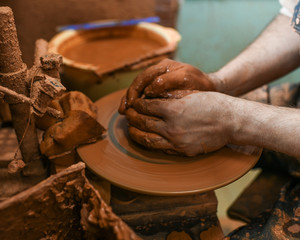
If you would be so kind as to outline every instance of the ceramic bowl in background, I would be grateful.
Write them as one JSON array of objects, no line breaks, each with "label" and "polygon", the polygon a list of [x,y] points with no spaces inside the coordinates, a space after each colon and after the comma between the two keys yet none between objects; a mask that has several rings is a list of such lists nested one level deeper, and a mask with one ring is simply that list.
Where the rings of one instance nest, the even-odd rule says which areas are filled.
[{"label": "ceramic bowl in background", "polygon": [[[62,82],[68,90],[77,90],[83,92],[94,101],[112,92],[128,87],[139,73],[151,65],[156,63],[165,58],[174,58],[178,44],[181,38],[179,33],[175,29],[166,27],[153,23],[141,23],[134,26],[122,27],[105,28],[90,30],[67,30],[59,33],[52,38],[49,42],[49,52],[63,55],[63,62],[61,74],[62,78]],[[99,44],[99,51],[90,53],[91,59],[85,55],[85,52],[79,52],[79,49],[86,44]],[[128,38],[133,39],[132,46],[118,48],[117,41]],[[151,50],[147,51],[142,46],[136,46],[144,42],[153,45]],[[138,55],[129,53],[129,48],[136,50],[136,47],[140,47],[142,52]],[[112,49],[111,51],[101,50],[101,44],[108,44]],[[118,51],[123,57],[118,57]],[[135,47],[134,43],[138,43]]]}]

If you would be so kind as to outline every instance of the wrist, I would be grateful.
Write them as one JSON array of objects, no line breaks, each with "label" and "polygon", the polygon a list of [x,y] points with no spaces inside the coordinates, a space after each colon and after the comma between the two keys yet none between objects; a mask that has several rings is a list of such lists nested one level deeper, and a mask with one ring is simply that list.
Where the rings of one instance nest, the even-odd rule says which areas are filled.
[{"label": "wrist", "polygon": [[213,93],[215,105],[217,106],[213,107],[217,110],[216,117],[216,122],[217,120],[216,126],[220,126],[222,138],[228,143],[225,144],[236,144],[237,141],[239,141],[239,136],[242,129],[244,119],[241,116],[241,110],[244,110],[243,106],[243,102],[240,102],[241,99],[224,94],[220,93]]},{"label": "wrist", "polygon": [[225,79],[217,72],[212,72],[214,73],[209,73],[208,76],[213,85],[214,85],[217,92],[228,94],[226,88]]},{"label": "wrist", "polygon": [[224,101],[222,105],[223,105],[222,110],[223,108],[226,112],[222,114],[227,115],[226,120],[226,125],[228,144],[236,144],[240,141],[239,137],[241,132],[242,132],[242,128],[244,123],[243,115],[244,113],[240,111],[243,110],[243,104],[244,103],[240,102],[240,99],[235,97],[227,96],[227,101]]},{"label": "wrist", "polygon": [[299,109],[272,106],[260,103],[237,98],[233,98],[232,111],[232,121],[231,128],[230,143],[237,145],[250,145],[264,148],[290,155],[300,159],[299,143],[300,141],[300,130],[299,126],[300,118],[300,114]]},{"label": "wrist", "polygon": [[233,112],[233,125],[231,139],[233,144],[240,145],[252,145],[260,147],[265,147],[266,139],[266,135],[271,132],[269,128],[270,126],[271,120],[275,118],[276,112],[271,110],[267,105],[243,99],[237,98],[233,98],[237,100],[232,104]]}]

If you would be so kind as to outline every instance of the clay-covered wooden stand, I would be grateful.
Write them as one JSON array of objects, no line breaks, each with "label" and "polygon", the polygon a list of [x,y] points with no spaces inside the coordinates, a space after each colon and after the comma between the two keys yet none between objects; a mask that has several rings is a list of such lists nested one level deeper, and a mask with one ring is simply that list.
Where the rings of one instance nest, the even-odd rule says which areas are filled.
[{"label": "clay-covered wooden stand", "polygon": [[177,239],[210,240],[214,240],[223,239],[223,232],[221,228],[216,214],[217,210],[217,200],[214,191],[209,191],[205,193],[200,193],[182,196],[152,196],[133,192],[112,186],[111,191],[111,206],[114,212],[132,228],[142,239],[173,240]]},{"label": "clay-covered wooden stand", "polygon": [[[9,105],[12,116],[12,120],[17,139],[12,128],[3,130],[0,135],[1,141],[1,147],[7,146],[9,154],[4,156],[0,161],[0,176],[2,183],[0,190],[0,239],[111,239],[124,240],[147,239],[198,239],[205,240],[223,239],[223,234],[216,215],[217,205],[217,200],[213,191],[190,195],[174,197],[163,197],[146,195],[124,190],[113,186],[111,190],[111,206],[107,205],[96,189],[90,183],[85,174],[85,164],[80,162],[62,170],[58,173],[48,176],[47,168],[39,151],[39,144],[34,115],[38,115],[47,112],[59,117],[60,113],[48,107],[47,103],[63,90],[63,86],[59,84],[54,84],[54,89],[49,90],[49,81],[59,78],[58,70],[61,60],[60,56],[47,56],[47,43],[42,40],[37,42],[35,64],[33,68],[28,70],[22,59],[11,9],[7,7],[0,7],[0,97]],[[21,155],[15,154],[15,147],[20,147]],[[37,91],[33,92],[34,87]]]},{"label": "clay-covered wooden stand", "polygon": [[[22,61],[12,11],[7,7],[0,7],[0,90],[2,100],[9,104],[14,128],[1,129],[1,150],[8,150],[1,156],[0,167],[1,188],[0,211],[0,239],[75,239],[140,239],[119,217],[115,215],[99,194],[89,182],[85,176],[85,163],[75,164],[47,178],[47,169],[44,164],[39,149],[38,137],[35,126],[34,115],[48,112],[59,117],[59,113],[47,107],[47,103],[64,87],[54,80],[58,77],[58,71],[60,56],[46,56],[47,49],[44,41],[39,42],[37,46],[35,66],[29,71]],[[22,154],[16,155],[15,151],[19,146]],[[31,91],[36,87],[37,92]]]}]

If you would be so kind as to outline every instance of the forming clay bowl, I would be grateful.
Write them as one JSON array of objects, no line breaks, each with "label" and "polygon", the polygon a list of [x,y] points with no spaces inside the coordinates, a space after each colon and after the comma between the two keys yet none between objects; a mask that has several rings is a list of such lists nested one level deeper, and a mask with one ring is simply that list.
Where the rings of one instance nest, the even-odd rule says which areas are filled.
[{"label": "forming clay bowl", "polygon": [[134,26],[106,28],[80,31],[70,30],[64,31],[54,36],[49,43],[49,52],[63,55],[62,77],[63,83],[69,90],[78,90],[83,92],[94,101],[107,94],[128,87],[136,76],[147,67],[167,57],[173,57],[181,37],[175,29],[165,27],[152,23],[141,23]]},{"label": "forming clay bowl", "polygon": [[131,141],[128,135],[126,118],[118,113],[118,109],[121,97],[125,94],[126,90],[122,90],[105,96],[96,102],[99,111],[97,120],[108,130],[103,139],[95,143],[78,148],[77,150],[81,158],[93,172],[116,185],[129,190],[152,195],[172,196],[190,194],[204,192],[222,187],[238,179],[250,170],[256,163],[260,156],[261,150],[251,155],[244,154],[225,147],[213,153],[191,157],[172,156],[161,152],[148,150]]}]

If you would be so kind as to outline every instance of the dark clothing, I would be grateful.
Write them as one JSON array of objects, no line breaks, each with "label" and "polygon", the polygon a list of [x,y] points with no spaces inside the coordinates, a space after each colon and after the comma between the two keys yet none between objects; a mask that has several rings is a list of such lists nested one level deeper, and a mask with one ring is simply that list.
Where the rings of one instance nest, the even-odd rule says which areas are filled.
[{"label": "dark clothing", "polygon": [[[243,239],[268,240],[275,240],[290,239],[288,240],[300,239],[300,160],[281,153],[268,150],[264,150],[256,166],[264,171],[271,171],[275,174],[282,174],[289,175],[290,178],[281,190],[274,205],[262,212],[247,225],[240,228],[230,233],[227,238],[231,240]],[[300,108],[300,83],[286,83],[281,85],[271,86],[265,86],[250,93],[242,97],[244,98],[278,106],[293,107]],[[249,204],[246,206],[252,207],[249,199]]]}]

